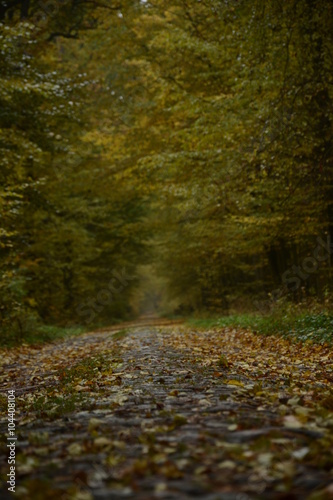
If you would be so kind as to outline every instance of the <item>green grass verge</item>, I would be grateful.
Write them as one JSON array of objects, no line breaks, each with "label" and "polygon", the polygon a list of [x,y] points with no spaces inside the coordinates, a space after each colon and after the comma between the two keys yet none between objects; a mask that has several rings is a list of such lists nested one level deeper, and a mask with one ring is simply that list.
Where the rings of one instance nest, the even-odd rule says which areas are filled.
[{"label": "green grass verge", "polygon": [[113,339],[117,340],[120,339],[124,338],[129,332],[129,329],[122,329],[116,332],[112,335]]},{"label": "green grass verge", "polygon": [[25,332],[23,336],[11,335],[7,332],[2,335],[0,339],[0,347],[15,347],[23,344],[23,343],[31,345],[40,344],[68,338],[74,336],[84,333],[87,329],[81,326],[73,327],[60,327],[49,325],[40,325],[29,331]]},{"label": "green grass verge", "polygon": [[[60,327],[52,325],[36,325],[28,327],[30,328],[21,335],[20,335],[9,330],[0,332],[0,347],[16,347],[24,344],[33,345],[46,343],[64,339],[82,334],[96,328],[95,326],[88,329],[87,327],[80,326]],[[122,338],[130,331],[127,329],[121,329],[112,336],[117,340]]]},{"label": "green grass verge", "polygon": [[264,316],[257,314],[245,314],[233,315],[216,318],[198,319],[192,318],[187,321],[188,325],[200,328],[213,328],[236,327],[249,329],[255,333],[266,335],[280,335],[284,337],[291,338],[303,342],[311,340],[316,343],[324,344],[325,343],[332,344],[333,340],[333,314],[323,312],[321,313],[306,313],[293,316],[289,314],[279,315]]}]

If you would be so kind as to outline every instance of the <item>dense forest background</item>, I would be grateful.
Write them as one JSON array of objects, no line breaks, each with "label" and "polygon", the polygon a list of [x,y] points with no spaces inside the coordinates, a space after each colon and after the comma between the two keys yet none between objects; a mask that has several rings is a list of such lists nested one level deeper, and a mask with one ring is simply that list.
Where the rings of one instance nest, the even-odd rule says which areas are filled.
[{"label": "dense forest background", "polygon": [[331,256],[333,245],[333,3],[322,0],[200,0],[62,0],[54,1],[0,0],[0,221],[0,326],[3,334],[19,337],[36,328],[80,326],[100,326],[146,313],[189,314],[198,311],[224,313],[236,310],[256,310],[267,314],[280,302],[312,301],[326,308],[331,306],[332,278]]}]

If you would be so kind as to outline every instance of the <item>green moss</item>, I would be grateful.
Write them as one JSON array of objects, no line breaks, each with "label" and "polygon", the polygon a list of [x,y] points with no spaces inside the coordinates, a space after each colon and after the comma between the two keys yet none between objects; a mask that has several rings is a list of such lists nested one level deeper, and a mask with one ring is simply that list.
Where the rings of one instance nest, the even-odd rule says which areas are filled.
[{"label": "green moss", "polygon": [[117,340],[120,339],[124,338],[129,332],[129,330],[127,329],[122,329],[116,332],[112,335],[113,339]]}]

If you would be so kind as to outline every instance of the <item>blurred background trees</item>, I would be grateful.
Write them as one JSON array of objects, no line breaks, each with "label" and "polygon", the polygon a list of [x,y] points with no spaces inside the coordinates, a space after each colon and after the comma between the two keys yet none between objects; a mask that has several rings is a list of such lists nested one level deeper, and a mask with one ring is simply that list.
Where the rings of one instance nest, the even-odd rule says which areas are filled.
[{"label": "blurred background trees", "polygon": [[[297,301],[304,295],[324,300],[331,290],[331,260],[329,255],[310,272],[294,269],[314,253],[319,235],[324,241],[333,236],[332,153],[333,5],[322,0],[293,0],[289,2],[193,0],[98,2],[67,0],[60,2],[0,2],[0,115],[1,185],[0,200],[1,234],[0,252],[2,328],[21,334],[39,324],[84,324],[87,316],[81,312],[93,307],[96,324],[103,324],[153,310],[186,313],[197,310],[228,311],[234,308],[254,309],[256,302],[275,294]],[[126,286],[103,305],[96,299],[109,285],[115,269],[131,277]],[[297,274],[301,273],[299,286],[295,287]]]}]

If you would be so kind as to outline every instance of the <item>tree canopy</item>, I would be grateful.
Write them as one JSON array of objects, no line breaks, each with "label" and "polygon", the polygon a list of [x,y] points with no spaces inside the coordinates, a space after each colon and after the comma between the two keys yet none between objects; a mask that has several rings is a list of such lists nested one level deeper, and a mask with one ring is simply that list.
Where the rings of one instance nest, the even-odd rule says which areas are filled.
[{"label": "tree canopy", "polygon": [[[126,0],[119,2],[76,0],[49,3],[9,0],[0,2],[0,120],[1,180],[0,203],[1,229],[0,252],[1,290],[0,319],[2,328],[21,333],[37,324],[104,324],[142,312],[150,300],[167,311],[226,310],[237,306],[250,308],[267,297],[286,295],[295,301],[303,294],[325,297],[331,287],[330,239],[333,235],[332,144],[333,6],[322,0],[262,1]],[[318,236],[327,254],[320,260],[316,251]]]}]

